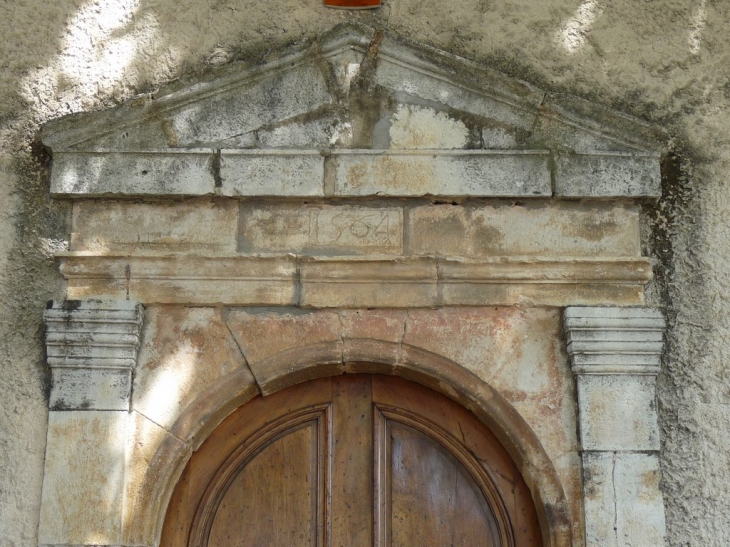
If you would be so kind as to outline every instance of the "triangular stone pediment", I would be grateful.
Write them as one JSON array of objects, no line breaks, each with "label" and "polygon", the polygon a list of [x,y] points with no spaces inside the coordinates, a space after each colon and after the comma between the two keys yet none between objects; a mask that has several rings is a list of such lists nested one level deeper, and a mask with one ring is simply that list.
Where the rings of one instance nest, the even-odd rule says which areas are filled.
[{"label": "triangular stone pediment", "polygon": [[[359,180],[340,181],[358,194],[389,194],[368,181],[385,173],[401,172],[400,178],[420,178],[423,161],[415,158],[427,151],[439,150],[438,177],[462,177],[475,172],[478,179],[496,169],[497,177],[507,177],[505,184],[450,186],[439,183],[411,191],[397,190],[392,195],[448,194],[453,195],[543,196],[561,192],[553,186],[553,165],[569,179],[563,196],[658,195],[658,156],[663,147],[661,133],[647,124],[576,98],[551,94],[461,58],[364,27],[345,25],[278,58],[254,66],[232,65],[211,78],[151,97],[139,97],[111,110],[67,117],[45,126],[42,139],[56,158],[51,191],[62,194],[131,194],[326,195],[326,158],[330,153],[347,158],[333,164],[350,164],[346,177],[372,169],[351,154],[359,150],[362,157],[393,156]],[[302,179],[322,178],[321,187],[299,188],[301,180],[284,180],[275,188],[264,188],[258,177],[281,178],[282,172],[303,172]],[[605,177],[586,189],[585,174],[602,170]],[[623,181],[620,190],[603,188],[618,176]],[[225,172],[226,164],[237,173],[235,183]],[[121,172],[127,173],[127,181],[118,180]],[[174,175],[175,182],[164,181]]]}]

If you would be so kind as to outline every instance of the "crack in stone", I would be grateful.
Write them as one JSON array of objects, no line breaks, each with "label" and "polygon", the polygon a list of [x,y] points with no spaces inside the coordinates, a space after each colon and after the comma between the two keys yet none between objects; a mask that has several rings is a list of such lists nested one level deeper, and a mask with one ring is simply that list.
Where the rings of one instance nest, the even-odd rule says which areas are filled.
[{"label": "crack in stone", "polygon": [[612,482],[613,500],[614,522],[614,531],[615,535],[616,545],[618,545],[618,519],[617,502],[616,483],[615,479],[616,465],[616,459],[617,455],[615,451],[612,454]]}]

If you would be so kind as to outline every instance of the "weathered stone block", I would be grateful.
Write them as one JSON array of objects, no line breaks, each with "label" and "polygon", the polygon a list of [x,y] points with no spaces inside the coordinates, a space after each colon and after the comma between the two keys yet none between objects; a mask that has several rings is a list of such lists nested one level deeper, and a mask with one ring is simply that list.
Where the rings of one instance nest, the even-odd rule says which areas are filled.
[{"label": "weathered stone block", "polygon": [[578,399],[580,410],[580,430],[582,450],[614,451],[619,450],[660,450],[655,393],[655,378],[651,376],[613,375],[579,375],[577,379]]},{"label": "weathered stone block", "polygon": [[407,215],[408,254],[429,254],[470,257],[495,256],[537,256],[588,257],[605,256],[628,257],[640,255],[639,220],[638,207],[634,206],[549,204],[529,205],[521,206],[473,206],[431,205],[410,208]]},{"label": "weathered stone block", "polygon": [[311,311],[290,308],[279,310],[233,309],[227,319],[227,323],[243,352],[248,363],[253,367],[263,360],[294,348],[337,341],[341,339],[341,323],[337,313],[329,311]]},{"label": "weathered stone block", "polygon": [[449,196],[549,196],[551,192],[551,176],[548,162],[549,154],[542,151],[517,151],[501,152],[477,150],[445,151],[401,151],[397,152],[356,150],[358,151],[337,151],[336,156],[336,176],[334,194],[338,196],[365,196],[369,195],[400,196],[442,195]]},{"label": "weathered stone block", "polygon": [[341,136],[337,119],[330,116],[304,122],[296,121],[270,129],[257,131],[257,135],[261,146],[267,148],[327,149],[337,142]]},{"label": "weathered stone block", "polygon": [[403,246],[403,213],[401,208],[391,207],[365,207],[318,205],[261,204],[247,202],[241,205],[239,220],[239,251],[250,253],[281,252],[305,253],[323,255],[362,254],[368,253],[381,254],[401,254]]},{"label": "weathered stone block", "polygon": [[73,209],[73,225],[70,246],[70,251],[88,251],[98,253],[117,252],[172,251],[235,252],[237,239],[235,228],[239,209],[235,202],[224,200],[212,201],[205,199],[174,203],[136,203],[113,201],[93,201],[87,200],[75,202]]},{"label": "weathered stone block", "polygon": [[413,258],[415,259],[385,260],[319,260],[305,261],[300,264],[301,305],[308,307],[417,307],[434,305],[437,297],[436,260],[428,258]]},{"label": "weathered stone block", "polygon": [[660,473],[658,456],[653,454],[601,452],[583,452],[586,526],[586,547],[625,546],[660,547],[664,545],[665,530],[663,501],[659,487]]},{"label": "weathered stone block", "polygon": [[324,196],[324,159],[318,150],[281,151],[277,150],[222,150],[220,160],[221,193],[226,196]]},{"label": "weathered stone block", "polygon": [[659,371],[665,321],[660,311],[651,308],[629,307],[587,307],[578,306],[566,308],[564,318],[568,352],[571,357],[572,367],[575,374],[649,374],[656,375]]},{"label": "weathered stone block", "polygon": [[213,150],[183,151],[162,150],[152,152],[78,153],[54,152],[51,180],[51,192],[55,194],[93,196],[108,194],[127,195],[199,195],[214,194],[215,182],[213,172]]},{"label": "weathered stone block", "polygon": [[[385,39],[380,47],[379,60],[374,77],[375,83],[397,92],[442,104],[447,104],[454,109],[468,112],[506,124],[528,129],[533,125],[536,114],[535,109],[523,108],[529,104],[537,106],[542,97],[539,91],[513,81],[506,85],[504,78],[492,77],[490,94],[479,93],[480,82],[474,81],[470,82],[460,81],[464,74],[459,74],[456,68],[449,65],[450,59],[441,59],[442,63],[435,62],[419,52],[404,46],[393,40]],[[489,81],[490,74],[471,65],[470,72],[476,80],[482,79]],[[515,108],[513,104],[521,104],[522,108]]]},{"label": "weathered stone block", "polygon": [[648,547],[661,547],[665,545],[665,519],[663,499],[659,486],[661,474],[658,454],[620,453],[616,455],[614,487],[617,501],[616,515],[617,537],[619,545],[640,545]]},{"label": "weathered stone block", "polygon": [[616,499],[614,487],[614,462],[615,454],[608,452],[585,452],[581,455],[583,460],[584,504],[586,534],[585,539],[586,547],[618,547],[616,524]]},{"label": "weathered stone block", "polygon": [[95,411],[73,412],[50,412],[49,419],[38,543],[42,545],[118,545],[122,543],[122,516],[124,496],[128,419],[128,412]]},{"label": "weathered stone block", "polygon": [[389,134],[390,148],[397,150],[430,149],[461,149],[466,147],[469,134],[468,128],[459,120],[451,118],[444,112],[439,112],[431,108],[421,107],[413,105],[400,105],[390,120]]},{"label": "weathered stone block", "polygon": [[193,308],[178,306],[155,306],[147,309],[143,344],[140,349],[139,361],[134,380],[134,398],[132,402],[133,409],[168,430],[172,429],[180,413],[211,385],[221,378],[245,366],[245,362],[219,311],[214,308]]},{"label": "weathered stone block", "polygon": [[128,410],[131,390],[131,383],[132,369],[102,369],[80,368],[65,369],[52,367],[52,376],[51,393],[49,399],[49,409],[57,410]]},{"label": "weathered stone block", "polygon": [[643,155],[627,153],[595,153],[586,155],[570,154],[558,154],[555,158],[555,191],[557,196],[574,197],[653,197],[657,198],[661,196],[660,164],[658,155]]},{"label": "weathered stone block", "polygon": [[438,272],[442,305],[550,305],[554,306],[615,304],[635,305],[643,302],[643,286],[650,279],[651,269],[648,259],[600,260],[507,260],[501,259],[489,261],[439,259]]}]

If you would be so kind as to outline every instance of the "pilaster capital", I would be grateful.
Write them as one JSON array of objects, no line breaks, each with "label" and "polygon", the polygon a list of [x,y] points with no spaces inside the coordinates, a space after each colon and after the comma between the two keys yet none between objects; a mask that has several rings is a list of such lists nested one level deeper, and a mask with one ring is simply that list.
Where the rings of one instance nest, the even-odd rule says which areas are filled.
[{"label": "pilaster capital", "polygon": [[131,393],[131,374],[136,365],[143,319],[143,308],[138,302],[102,300],[51,301],[44,314],[47,360],[52,372],[52,385],[49,405],[51,410],[128,410]]},{"label": "pilaster capital", "polygon": [[603,375],[624,374],[657,375],[660,369],[664,332],[666,324],[662,313],[658,310],[650,308],[616,307],[576,307],[566,307],[564,314],[564,325],[567,341],[567,350],[570,357],[572,370],[575,375]]}]

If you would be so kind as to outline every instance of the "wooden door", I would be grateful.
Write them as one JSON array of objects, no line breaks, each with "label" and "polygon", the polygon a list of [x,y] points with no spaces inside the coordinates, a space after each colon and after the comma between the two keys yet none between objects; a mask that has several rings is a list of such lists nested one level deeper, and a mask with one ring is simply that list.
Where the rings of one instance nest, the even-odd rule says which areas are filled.
[{"label": "wooden door", "polygon": [[394,377],[351,375],[312,381],[248,403],[229,416],[191,457],[174,492],[167,513],[161,545],[165,547],[457,547],[517,547],[542,545],[532,497],[517,469],[496,438],[472,414],[449,399],[423,387]]}]

